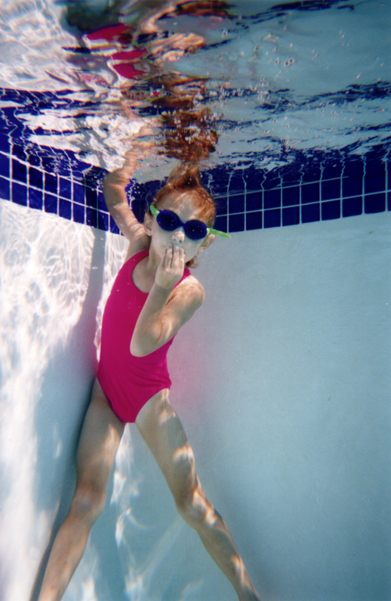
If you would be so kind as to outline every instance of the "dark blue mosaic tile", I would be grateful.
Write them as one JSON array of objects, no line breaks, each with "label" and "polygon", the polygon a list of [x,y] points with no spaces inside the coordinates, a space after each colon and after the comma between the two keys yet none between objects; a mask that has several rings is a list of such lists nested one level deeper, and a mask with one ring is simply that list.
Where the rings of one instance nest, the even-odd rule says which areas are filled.
[{"label": "dark blue mosaic tile", "polygon": [[341,195],[341,184],[340,179],[332,180],[322,181],[321,186],[321,196],[322,200],[339,199]]},{"label": "dark blue mosaic tile", "polygon": [[71,220],[72,216],[72,203],[69,201],[62,198],[60,198],[59,201],[59,213],[60,217],[62,217],[66,219]]},{"label": "dark blue mosaic tile", "polygon": [[10,149],[11,147],[9,137],[10,136],[6,135],[0,134],[0,151],[1,151],[7,154],[10,154]]},{"label": "dark blue mosaic tile", "polygon": [[306,204],[301,207],[301,219],[302,223],[306,223],[320,221],[320,203],[316,203],[312,204]]},{"label": "dark blue mosaic tile", "polygon": [[42,190],[39,190],[34,188],[30,186],[28,190],[29,207],[35,209],[43,210],[43,195]]},{"label": "dark blue mosaic tile", "polygon": [[84,187],[78,183],[74,181],[73,184],[73,201],[79,204],[85,205],[85,200]]},{"label": "dark blue mosaic tile", "polygon": [[320,199],[320,183],[319,182],[315,183],[305,184],[301,186],[301,200],[302,204],[318,202]]},{"label": "dark blue mosaic tile", "polygon": [[262,211],[255,211],[257,212],[247,213],[246,218],[246,230],[262,229]]},{"label": "dark blue mosaic tile", "polygon": [[100,191],[98,192],[97,203],[98,209],[102,211],[107,212],[108,210],[105,202],[103,193]]},{"label": "dark blue mosaic tile", "polygon": [[300,207],[298,206],[293,206],[295,207],[283,208],[282,213],[282,226],[296,225],[300,223]]},{"label": "dark blue mosaic tile", "polygon": [[10,141],[9,136],[5,136],[4,134],[0,134],[0,151],[5,152],[5,154],[11,154],[11,145]]},{"label": "dark blue mosaic tile", "polygon": [[344,198],[342,204],[342,216],[345,217],[353,216],[362,214],[363,208],[363,196],[356,196],[358,197]]},{"label": "dark blue mosaic tile", "polygon": [[12,176],[11,174],[12,179],[25,184],[27,183],[27,169],[26,165],[22,163],[15,159],[12,159],[12,165],[11,163],[12,171]]},{"label": "dark blue mosaic tile", "polygon": [[99,230],[108,231],[109,229],[109,215],[98,211],[98,222],[97,226]]},{"label": "dark blue mosaic tile", "polygon": [[71,181],[68,179],[61,177],[59,179],[59,195],[64,198],[70,200],[72,199],[72,188]]},{"label": "dark blue mosaic tile", "polygon": [[302,178],[302,182],[319,182],[321,178],[321,166],[319,165],[313,165],[311,166],[307,166],[305,170],[304,171]]},{"label": "dark blue mosaic tile", "polygon": [[358,159],[352,159],[345,163],[343,173],[343,177],[349,177],[353,179],[362,180],[364,172],[364,161],[360,158]]},{"label": "dark blue mosaic tile", "polygon": [[27,158],[27,162],[31,165],[36,167],[40,167],[41,165],[41,161],[40,157],[33,153],[28,153]]},{"label": "dark blue mosaic tile", "polygon": [[25,206],[27,206],[27,187],[13,180],[12,185],[12,201],[18,204]]},{"label": "dark blue mosaic tile", "polygon": [[265,175],[261,173],[253,167],[250,167],[243,172],[243,175],[246,182],[246,192],[256,191],[261,190],[263,182],[265,178]]},{"label": "dark blue mosaic tile", "polygon": [[281,181],[280,176],[273,172],[270,172],[265,174],[264,180],[262,186],[263,190],[270,190],[276,188],[280,188],[281,186]]},{"label": "dark blue mosaic tile", "polygon": [[279,210],[266,210],[268,211],[264,211],[264,228],[279,227],[281,224],[281,211]]},{"label": "dark blue mosaic tile", "polygon": [[296,165],[289,165],[282,169],[279,175],[282,177],[282,183],[283,187],[288,187],[294,184],[298,184],[300,179],[300,174],[297,169]]},{"label": "dark blue mosaic tile", "polygon": [[331,161],[327,161],[323,163],[322,170],[322,178],[323,180],[328,179],[332,179],[337,178],[341,175],[342,171],[342,163],[338,161],[332,160]]},{"label": "dark blue mosaic tile", "polygon": [[49,173],[45,173],[44,179],[44,183],[45,191],[52,194],[57,195],[57,176],[53,175]]},{"label": "dark blue mosaic tile", "polygon": [[44,195],[44,208],[45,212],[57,214],[58,208],[57,196],[54,195],[47,192],[45,192]]},{"label": "dark blue mosaic tile", "polygon": [[215,221],[214,228],[218,230],[226,232],[228,231],[227,221],[227,217],[226,215],[224,216],[217,216]]},{"label": "dark blue mosaic tile", "polygon": [[241,195],[236,195],[230,196],[228,200],[229,208],[229,212],[231,213],[235,213],[244,212],[245,208],[245,199],[244,194],[239,194]]},{"label": "dark blue mosaic tile", "polygon": [[29,182],[30,186],[33,186],[41,190],[43,189],[43,172],[38,170],[33,167],[29,167]]},{"label": "dark blue mosaic tile", "polygon": [[0,198],[7,200],[10,200],[10,181],[0,176]]},{"label": "dark blue mosaic tile", "polygon": [[216,213],[219,217],[219,215],[224,215],[228,213],[228,204],[227,197],[217,197],[219,198],[214,198],[216,206]]},{"label": "dark blue mosaic tile", "polygon": [[104,176],[104,171],[100,168],[92,165],[84,175],[84,185],[96,191],[99,186],[100,186]]},{"label": "dark blue mosaic tile", "polygon": [[41,160],[42,164],[42,169],[47,173],[53,173],[55,169],[56,163],[55,165],[54,157],[48,156],[42,156]]},{"label": "dark blue mosaic tile", "polygon": [[146,204],[144,199],[140,198],[136,199],[131,200],[131,207],[133,212],[140,223],[143,222],[144,217],[146,209],[150,206]]},{"label": "dark blue mosaic tile", "polygon": [[282,191],[282,203],[284,207],[289,206],[299,205],[300,203],[300,188],[299,186],[295,186],[293,187],[283,188]]},{"label": "dark blue mosaic tile", "polygon": [[12,154],[20,160],[22,161],[26,161],[27,159],[27,157],[25,149],[23,146],[17,144],[13,144],[12,149]]},{"label": "dark blue mosaic tile", "polygon": [[87,207],[86,210],[86,224],[92,227],[97,227],[98,220],[97,215],[97,210]]},{"label": "dark blue mosaic tile", "polygon": [[109,219],[109,229],[111,233],[116,234],[120,234],[120,231],[114,220],[110,214]]},{"label": "dark blue mosaic tile", "polygon": [[391,192],[388,192],[388,198],[387,205],[388,211],[391,211]]},{"label": "dark blue mosaic tile", "polygon": [[89,207],[96,209],[97,207],[97,192],[94,190],[88,187],[85,188],[86,200],[86,205]]},{"label": "dark blue mosaic tile", "polygon": [[386,177],[385,162],[377,160],[375,161],[366,161],[364,183],[365,181],[365,193],[380,192],[385,190],[386,186]]},{"label": "dark blue mosaic tile", "polygon": [[[213,196],[226,195],[229,183],[229,174],[223,166],[219,166],[212,171],[214,172],[202,172],[202,180],[205,187],[211,191]],[[159,187],[161,187],[161,182],[157,182]]]},{"label": "dark blue mosaic tile", "polygon": [[243,172],[234,171],[229,181],[229,187],[230,195],[232,194],[230,193],[240,192],[244,192],[245,188],[245,183],[243,175]]},{"label": "dark blue mosaic tile", "polygon": [[163,186],[162,187],[162,182],[156,180],[149,182],[148,182],[142,185],[142,197],[145,202],[149,205],[152,203],[157,193]]},{"label": "dark blue mosaic tile", "polygon": [[344,197],[355,196],[359,196],[362,192],[363,183],[362,178],[358,177],[359,178],[353,177],[343,177],[342,182],[342,196]]},{"label": "dark blue mosaic tile", "polygon": [[9,157],[3,154],[0,154],[0,175],[10,178],[10,161]]},{"label": "dark blue mosaic tile", "polygon": [[215,182],[215,180],[211,186],[210,185],[206,186],[207,189],[213,198],[219,197],[223,197],[227,195],[228,186],[228,182],[224,183],[224,181],[220,182]]},{"label": "dark blue mosaic tile", "polygon": [[73,218],[76,223],[84,224],[85,222],[85,207],[77,204],[73,204]]},{"label": "dark blue mosaic tile", "polygon": [[237,232],[244,231],[244,214],[238,214],[234,215],[230,215],[229,218],[229,231],[232,232]]},{"label": "dark blue mosaic tile", "polygon": [[264,208],[267,209],[275,208],[280,207],[281,203],[281,193],[280,189],[277,189],[273,190],[265,190],[264,193]]},{"label": "dark blue mosaic tile", "polygon": [[327,220],[336,219],[341,216],[340,203],[339,199],[338,201],[322,202],[321,208],[322,220]]},{"label": "dark blue mosaic tile", "polygon": [[386,204],[386,195],[384,191],[383,193],[371,194],[366,194],[364,198],[364,209],[367,214],[373,213],[384,212]]},{"label": "dark blue mosaic tile", "polygon": [[246,197],[246,205],[247,211],[252,211],[260,209],[262,209],[262,192],[247,192]]}]

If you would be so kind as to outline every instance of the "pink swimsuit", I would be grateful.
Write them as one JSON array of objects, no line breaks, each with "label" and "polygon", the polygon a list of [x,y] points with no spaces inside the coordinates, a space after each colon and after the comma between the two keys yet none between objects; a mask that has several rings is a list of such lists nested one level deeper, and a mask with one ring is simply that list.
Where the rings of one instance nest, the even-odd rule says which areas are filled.
[{"label": "pink swimsuit", "polygon": [[[137,263],[149,255],[149,251],[142,251],[129,259],[120,269],[105,307],[102,324],[101,352],[97,378],[116,415],[124,422],[134,422],[140,410],[150,398],[160,391],[171,386],[171,381],[167,366],[167,352],[173,341],[174,337],[160,348],[145,357],[134,357],[130,351],[130,343],[137,320],[148,295],[137,288],[132,279],[133,270]],[[181,281],[190,275],[190,270],[186,267]]]}]

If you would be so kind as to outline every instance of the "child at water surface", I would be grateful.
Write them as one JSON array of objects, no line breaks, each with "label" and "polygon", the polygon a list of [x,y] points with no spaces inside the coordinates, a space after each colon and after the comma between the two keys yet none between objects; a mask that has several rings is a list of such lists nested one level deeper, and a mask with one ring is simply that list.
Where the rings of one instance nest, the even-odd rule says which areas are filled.
[{"label": "child at water surface", "polygon": [[69,512],[54,541],[38,601],[58,601],[62,596],[84,552],[92,525],[103,511],[110,474],[126,423],[135,423],[165,477],[180,515],[197,531],[206,549],[234,587],[240,601],[260,601],[225,522],[207,499],[196,472],[194,454],[180,421],[168,399],[171,382],[167,368],[166,355],[175,335],[201,305],[204,299],[204,288],[188,269],[197,263],[199,253],[209,247],[217,235],[225,235],[212,228],[215,217],[215,203],[202,185],[197,166],[183,166],[173,172],[166,185],[157,195],[150,210],[146,213],[143,224],[139,223],[128,204],[125,190],[133,167],[128,159],[123,167],[109,174],[104,181],[104,195],[109,210],[129,244],[124,264],[115,281],[104,311],[99,369],[81,433],[77,457],[77,485]]}]

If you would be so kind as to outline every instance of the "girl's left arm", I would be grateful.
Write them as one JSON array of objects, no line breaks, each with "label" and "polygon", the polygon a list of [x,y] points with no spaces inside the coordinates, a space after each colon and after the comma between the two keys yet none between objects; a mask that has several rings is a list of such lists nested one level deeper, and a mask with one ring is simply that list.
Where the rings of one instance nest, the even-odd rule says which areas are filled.
[{"label": "girl's left arm", "polygon": [[[141,357],[148,355],[168,342],[191,317],[201,305],[205,296],[203,287],[192,275],[185,279],[174,289],[175,284],[179,282],[183,274],[184,262],[183,258],[177,262],[177,266],[171,269],[164,265],[164,260],[156,275],[155,281],[140,314],[133,333],[130,348],[132,355]],[[179,250],[172,250],[167,253],[178,253]]]}]

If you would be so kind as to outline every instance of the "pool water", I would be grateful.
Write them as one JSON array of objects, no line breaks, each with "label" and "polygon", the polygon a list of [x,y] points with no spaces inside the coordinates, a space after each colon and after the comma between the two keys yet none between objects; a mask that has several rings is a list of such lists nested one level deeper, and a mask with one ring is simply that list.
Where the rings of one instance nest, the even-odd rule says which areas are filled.
[{"label": "pool water", "polygon": [[217,2],[203,14],[181,7],[190,3],[166,3],[121,2],[117,12],[104,10],[104,3],[67,3],[25,1],[21,3],[3,2],[0,75],[3,88],[1,99],[0,195],[4,198],[100,228],[117,231],[106,211],[99,185],[106,170],[119,166],[126,151],[147,125],[152,146],[140,163],[133,189],[135,211],[140,217],[152,195],[175,161],[164,147],[164,137],[172,125],[164,126],[164,116],[183,110],[189,113],[209,110],[206,127],[218,134],[217,150],[209,155],[206,179],[218,201],[218,227],[231,231],[272,227],[388,210],[390,109],[390,44],[391,8],[389,3],[373,0],[305,2],[242,2],[230,6]]},{"label": "pool water", "polygon": [[[0,0],[0,281],[0,379],[0,599],[35,601],[52,539],[69,506],[74,484],[76,443],[94,379],[102,308],[126,252],[126,241],[108,215],[100,186],[105,172],[121,164],[125,151],[144,148],[128,195],[139,218],[177,158],[194,152],[203,155],[205,183],[211,187],[218,206],[217,228],[232,232],[231,240],[218,239],[203,256],[196,274],[206,289],[206,303],[179,334],[169,356],[173,405],[180,415],[193,446],[203,487],[228,524],[264,601],[385,601],[391,599],[389,575],[390,521],[390,253],[390,3],[373,0],[336,0],[204,2],[114,1],[98,0]],[[64,601],[235,601],[234,591],[208,557],[194,532],[180,521],[166,485],[135,427],[129,426],[121,442],[103,516],[95,525],[84,557],[64,597]]]}]

